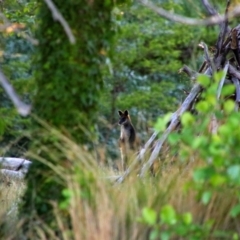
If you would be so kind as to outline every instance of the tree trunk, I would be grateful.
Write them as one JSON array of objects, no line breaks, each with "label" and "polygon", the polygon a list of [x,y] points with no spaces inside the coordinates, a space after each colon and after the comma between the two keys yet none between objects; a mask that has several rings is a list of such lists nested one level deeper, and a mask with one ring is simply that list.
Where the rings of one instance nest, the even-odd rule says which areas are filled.
[{"label": "tree trunk", "polygon": [[[114,3],[100,0],[93,1],[81,0],[67,1],[63,0],[55,1],[56,7],[49,10],[47,5],[43,1],[39,1],[40,9],[39,19],[40,23],[36,34],[39,41],[38,51],[36,52],[35,65],[36,70],[35,73],[37,88],[37,93],[35,97],[33,106],[36,116],[33,120],[34,124],[34,137],[31,149],[33,163],[27,176],[27,190],[23,198],[23,204],[20,210],[20,215],[24,220],[24,224],[23,228],[24,234],[35,231],[33,227],[38,226],[41,218],[43,223],[56,228],[56,221],[53,211],[52,202],[60,203],[64,198],[62,192],[64,188],[64,177],[57,173],[58,166],[66,169],[71,168],[72,163],[65,154],[62,139],[63,136],[69,138],[79,144],[89,145],[95,137],[94,130],[94,123],[95,123],[99,106],[99,96],[103,87],[103,83],[100,68],[105,53],[110,44],[112,36],[110,29],[111,25],[111,10]],[[76,40],[75,44],[69,41],[69,36],[61,24],[53,19],[56,8],[68,24]],[[53,128],[58,130],[59,133],[54,132]],[[45,2],[49,4],[50,0]],[[59,20],[59,16],[55,20]]]}]

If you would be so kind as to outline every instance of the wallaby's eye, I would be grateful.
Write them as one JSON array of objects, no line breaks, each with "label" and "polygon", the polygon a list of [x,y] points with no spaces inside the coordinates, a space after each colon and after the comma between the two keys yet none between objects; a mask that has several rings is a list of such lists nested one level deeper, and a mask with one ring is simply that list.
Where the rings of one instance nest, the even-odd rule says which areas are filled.
[{"label": "wallaby's eye", "polygon": [[126,117],[120,117],[119,120],[119,122],[118,122],[120,125],[124,123],[127,119]]}]

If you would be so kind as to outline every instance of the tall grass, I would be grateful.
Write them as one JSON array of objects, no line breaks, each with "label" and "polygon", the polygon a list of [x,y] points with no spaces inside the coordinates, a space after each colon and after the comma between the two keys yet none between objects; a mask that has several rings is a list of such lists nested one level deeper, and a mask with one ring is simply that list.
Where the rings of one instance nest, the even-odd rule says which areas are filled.
[{"label": "tall grass", "polygon": [[[68,139],[63,137],[63,145],[58,146],[59,151],[65,154],[67,160],[62,166],[58,164],[50,165],[57,178],[61,179],[65,187],[64,194],[65,200],[60,203],[56,202],[51,202],[54,209],[55,221],[56,227],[52,228],[46,225],[43,220],[35,216],[27,235],[29,239],[50,239],[74,239],[78,240],[83,239],[110,240],[114,239],[129,240],[134,240],[149,239],[150,234],[152,227],[138,220],[142,217],[142,211],[145,207],[149,207],[159,213],[162,207],[167,204],[171,204],[179,214],[189,212],[193,215],[193,223],[201,225],[209,221],[213,221],[210,232],[217,230],[223,230],[236,232],[240,233],[239,228],[239,224],[229,216],[230,210],[237,200],[233,189],[222,187],[219,191],[214,193],[209,203],[204,205],[199,198],[199,192],[195,189],[187,186],[191,185],[193,168],[203,164],[200,159],[196,159],[186,167],[180,167],[176,164],[162,170],[158,176],[152,177],[150,174],[143,179],[141,179],[135,174],[130,175],[122,185],[109,180],[108,176],[113,174],[112,169],[105,167],[99,168],[93,156]],[[45,159],[40,159],[36,154],[30,153],[30,157],[45,162]],[[59,157],[55,156],[56,164]],[[52,150],[45,148],[45,152]],[[179,239],[176,234],[175,239]]]},{"label": "tall grass", "polygon": [[11,239],[11,235],[16,232],[16,229],[19,221],[18,216],[18,204],[20,203],[22,194],[23,194],[25,188],[25,184],[24,181],[18,180],[13,180],[8,178],[8,177],[1,175],[0,178],[0,232],[0,239]]},{"label": "tall grass", "polygon": [[[54,217],[52,226],[47,225],[44,220],[33,211],[26,219],[17,219],[17,205],[23,189],[24,183],[13,183],[9,186],[1,184],[1,201],[0,216],[7,221],[4,239],[62,239],[66,240],[70,239],[79,240],[83,239],[98,240],[138,240],[153,239],[150,234],[154,229],[158,229],[159,234],[155,239],[164,239],[160,233],[170,227],[161,221],[160,212],[167,205],[172,205],[178,215],[190,212],[193,219],[191,225],[204,226],[209,223],[209,228],[204,236],[204,230],[198,235],[191,235],[193,230],[188,225],[184,231],[190,229],[188,239],[228,239],[235,233],[240,234],[240,225],[238,219],[230,216],[231,209],[238,201],[238,189],[225,184],[213,191],[207,183],[203,189],[193,184],[193,175],[194,169],[208,164],[197,155],[182,164],[177,155],[173,163],[170,152],[166,152],[166,158],[159,162],[159,172],[154,178],[150,173],[144,178],[140,179],[136,172],[132,173],[122,184],[117,184],[109,176],[122,174],[106,166],[99,167],[94,156],[83,147],[79,146],[71,140],[52,129],[47,129],[48,134],[56,135],[60,141],[55,141],[54,149],[46,146],[41,146],[41,151],[49,155],[51,162],[39,156],[37,152],[29,152],[28,158],[40,161],[48,166],[56,180],[65,186],[62,194],[65,198],[60,202],[54,201],[50,202],[54,210]],[[158,214],[157,224],[152,225],[143,221],[143,212],[144,208],[151,208]],[[202,191],[212,191],[212,196],[207,202],[202,200]],[[171,239],[182,239],[174,229],[174,223],[170,228],[172,232]],[[29,226],[27,232],[21,233],[21,229],[27,222]],[[65,161],[58,161],[64,156]]]}]

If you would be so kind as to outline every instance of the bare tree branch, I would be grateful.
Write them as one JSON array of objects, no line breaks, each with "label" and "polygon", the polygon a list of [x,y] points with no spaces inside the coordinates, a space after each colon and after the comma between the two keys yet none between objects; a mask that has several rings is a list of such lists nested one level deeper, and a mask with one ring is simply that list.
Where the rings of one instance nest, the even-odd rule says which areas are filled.
[{"label": "bare tree branch", "polygon": [[122,183],[125,179],[135,168],[139,162],[141,162],[144,158],[144,156],[152,143],[159,133],[159,131],[155,131],[152,135],[151,137],[140,151],[138,155],[133,161],[130,165],[121,176],[119,176],[116,180],[117,183]]},{"label": "bare tree branch", "polygon": [[210,4],[208,0],[202,0],[202,2],[209,15],[214,16],[212,15],[217,15],[218,13],[214,7]]},{"label": "bare tree branch", "polygon": [[19,96],[17,94],[12,86],[8,81],[2,72],[0,70],[0,83],[11,100],[16,108],[17,108],[18,113],[23,116],[28,116],[31,110],[31,106],[26,104],[20,100]]},{"label": "bare tree branch", "polygon": [[12,180],[14,179],[17,180],[23,180],[25,176],[25,173],[21,172],[22,171],[17,171],[5,169],[0,169],[0,176],[2,176],[6,178],[8,178]]},{"label": "bare tree branch", "polygon": [[240,79],[240,73],[236,68],[231,65],[229,65],[229,73],[235,77],[235,78]]},{"label": "bare tree branch", "polygon": [[189,77],[191,81],[195,81],[197,77],[199,74],[199,73],[193,70],[189,67],[186,65],[185,65],[177,72],[179,73],[183,73],[183,72],[187,74]]},{"label": "bare tree branch", "polygon": [[215,67],[212,59],[210,56],[208,49],[208,46],[203,42],[202,42],[198,45],[204,49],[205,60],[207,61],[208,65],[210,65],[213,73],[215,71]]},{"label": "bare tree branch", "polygon": [[28,173],[27,172],[32,162],[26,159],[20,158],[4,157],[0,157],[0,169],[5,169],[9,170],[18,171],[20,170],[24,172],[24,173]]},{"label": "bare tree branch", "polygon": [[229,66],[229,61],[227,61],[224,67],[223,71],[223,75],[219,83],[217,91],[217,98],[219,101],[221,93],[221,92],[225,81]]},{"label": "bare tree branch", "polygon": [[67,22],[62,15],[58,10],[54,3],[50,0],[44,0],[47,5],[51,11],[52,13],[53,19],[59,21],[63,28],[64,28],[65,32],[69,39],[70,43],[74,44],[76,41],[76,40]]},{"label": "bare tree branch", "polygon": [[227,34],[230,30],[230,28],[228,26],[228,17],[227,19],[230,4],[230,0],[227,0],[227,4],[225,12],[225,19],[222,23],[221,25],[221,29],[218,37],[217,44],[216,43],[217,49],[216,56],[218,56],[221,52],[224,41]]},{"label": "bare tree branch", "polygon": [[157,142],[155,147],[150,157],[150,158],[143,166],[140,173],[140,177],[144,177],[145,174],[147,170],[151,169],[150,168],[156,160],[161,149],[168,136],[177,126],[179,124],[181,115],[188,110],[192,103],[195,99],[197,95],[201,92],[202,88],[199,83],[195,84],[190,93],[185,100],[180,108],[173,114],[172,119],[170,124],[161,137]]},{"label": "bare tree branch", "polygon": [[240,85],[239,81],[236,77],[232,77],[232,80],[235,86],[236,90],[236,103],[240,103]]},{"label": "bare tree branch", "polygon": [[154,4],[153,3],[148,1],[149,0],[139,0],[140,3],[145,6],[152,10],[161,16],[171,21],[178,22],[187,25],[207,25],[207,26],[220,24],[221,23],[225,21],[227,20],[225,19],[230,19],[236,17],[240,15],[240,5],[238,5],[230,12],[226,15],[215,15],[205,19],[195,19],[182,16],[177,14],[173,14],[168,11],[167,11],[162,8],[158,7]]}]

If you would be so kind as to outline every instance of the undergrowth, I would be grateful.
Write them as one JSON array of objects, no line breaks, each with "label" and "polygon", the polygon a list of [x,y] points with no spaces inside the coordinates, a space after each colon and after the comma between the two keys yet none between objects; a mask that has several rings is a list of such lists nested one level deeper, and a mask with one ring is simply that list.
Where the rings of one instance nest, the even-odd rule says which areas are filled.
[{"label": "undergrowth", "polygon": [[[106,166],[100,168],[89,152],[55,130],[45,126],[46,135],[50,134],[58,139],[50,149],[46,145],[40,149],[51,156],[51,163],[34,152],[29,152],[29,159],[35,159],[47,165],[55,179],[64,186],[61,195],[62,200],[50,202],[54,213],[51,226],[33,210],[30,215],[18,220],[16,231],[12,235],[8,235],[8,239],[83,239],[110,240],[114,239],[129,240],[159,239],[163,240],[174,239],[239,239],[240,232],[239,228],[240,198],[239,190],[240,184],[240,154],[239,150],[240,136],[240,130],[238,126],[240,114],[234,110],[235,103],[229,100],[217,102],[215,95],[219,76],[215,76],[214,81],[202,96],[203,100],[196,102],[197,116],[186,112],[181,119],[182,126],[181,131],[173,133],[168,138],[168,144],[172,150],[167,151],[165,156],[160,155],[158,174],[154,177],[149,173],[141,179],[135,171],[120,185],[109,177],[115,172]],[[199,77],[199,81],[204,87],[209,86],[211,79]],[[22,232],[20,228],[31,219],[27,232]],[[218,130],[213,132],[209,127],[213,118]],[[223,94],[229,94],[233,89],[223,88]],[[64,156],[66,160],[59,163],[59,156]],[[9,209],[14,205],[14,200]]]}]

